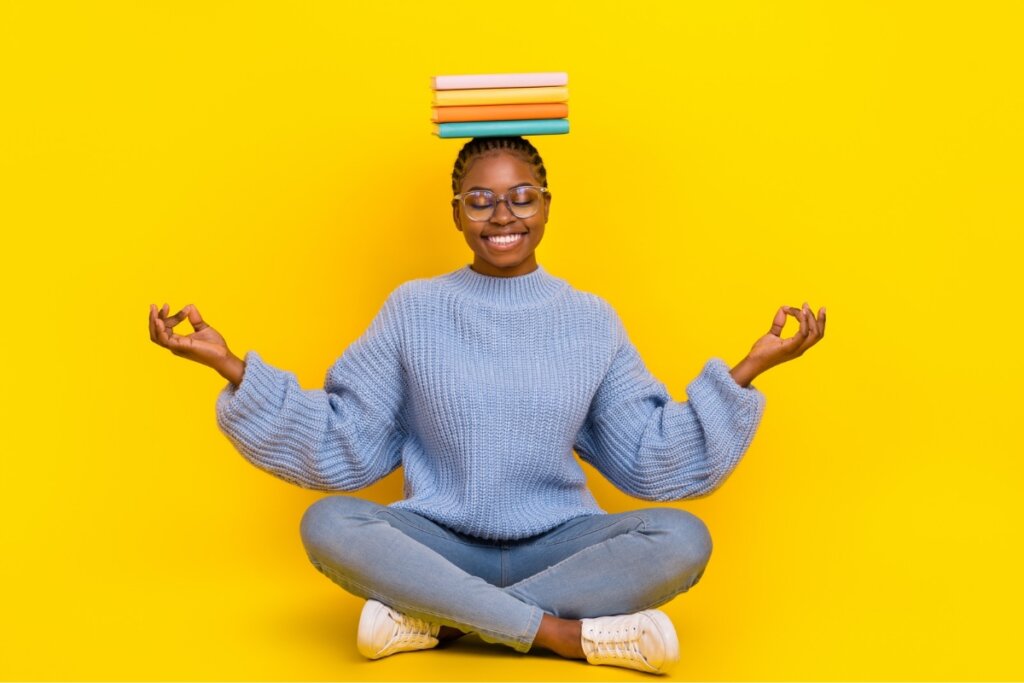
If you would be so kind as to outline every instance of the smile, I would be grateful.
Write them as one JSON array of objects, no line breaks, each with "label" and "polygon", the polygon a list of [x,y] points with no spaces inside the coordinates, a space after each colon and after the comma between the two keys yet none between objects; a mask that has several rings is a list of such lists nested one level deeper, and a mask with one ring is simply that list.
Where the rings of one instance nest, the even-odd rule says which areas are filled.
[{"label": "smile", "polygon": [[517,234],[485,236],[484,238],[492,248],[500,250],[511,249],[524,239],[524,233],[515,233]]}]

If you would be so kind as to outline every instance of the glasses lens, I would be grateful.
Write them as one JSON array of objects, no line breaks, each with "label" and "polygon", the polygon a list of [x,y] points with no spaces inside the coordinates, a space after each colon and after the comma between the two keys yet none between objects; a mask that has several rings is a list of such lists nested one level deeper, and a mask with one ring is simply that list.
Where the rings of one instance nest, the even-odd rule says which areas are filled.
[{"label": "glasses lens", "polygon": [[463,200],[464,205],[467,216],[473,220],[484,220],[490,217],[495,204],[495,199],[493,194],[487,191],[472,191],[464,195]]},{"label": "glasses lens", "polygon": [[[519,218],[528,218],[537,213],[540,208],[542,199],[542,192],[538,188],[527,186],[514,188],[507,193],[506,198],[507,204],[512,214]],[[485,190],[474,190],[464,194],[462,200],[466,215],[472,220],[478,221],[489,220],[493,214],[497,203],[497,198],[492,192]]]},{"label": "glasses lens", "polygon": [[507,195],[508,204],[512,212],[516,217],[525,218],[532,216],[539,210],[541,198],[541,193],[537,188],[531,187],[519,187],[511,190]]}]

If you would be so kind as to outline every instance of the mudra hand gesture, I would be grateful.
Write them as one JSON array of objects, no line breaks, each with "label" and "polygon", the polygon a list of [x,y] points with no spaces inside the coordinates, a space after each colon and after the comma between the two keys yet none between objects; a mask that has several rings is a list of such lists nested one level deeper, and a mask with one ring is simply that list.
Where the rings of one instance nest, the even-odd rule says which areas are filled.
[{"label": "mudra hand gesture", "polygon": [[[149,315],[150,338],[155,343],[170,350],[173,354],[213,368],[228,379],[236,384],[240,383],[244,363],[231,352],[223,336],[205,322],[196,307],[191,303],[172,316],[167,315],[169,309],[167,303],[159,310],[151,303]],[[194,329],[193,333],[184,335],[175,333],[172,329],[186,318]]]},{"label": "mudra hand gesture", "polygon": [[[824,337],[826,318],[824,307],[820,308],[817,319],[805,301],[802,309],[783,305],[776,314],[769,332],[756,341],[748,355],[751,362],[762,371],[800,356]],[[787,319],[787,315],[791,315],[799,321],[799,328],[792,338],[781,339],[781,333]]]},{"label": "mudra hand gesture", "polygon": [[[805,301],[802,309],[783,305],[776,314],[769,333],[757,340],[745,358],[730,371],[731,376],[741,387],[747,387],[753,379],[771,367],[800,356],[823,337],[825,326],[825,307],[820,308],[817,319]],[[782,339],[781,334],[787,315],[791,315],[799,321],[800,326],[795,335],[787,339]]]}]

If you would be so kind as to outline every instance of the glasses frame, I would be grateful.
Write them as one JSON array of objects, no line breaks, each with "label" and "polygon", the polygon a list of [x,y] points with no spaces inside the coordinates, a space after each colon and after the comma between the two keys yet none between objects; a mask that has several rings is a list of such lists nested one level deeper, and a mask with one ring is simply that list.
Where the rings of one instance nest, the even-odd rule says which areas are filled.
[{"label": "glasses frame", "polygon": [[[507,199],[508,194],[517,190],[531,188],[540,191],[541,197],[550,196],[550,191],[545,187],[529,185],[520,185],[510,190],[506,194],[498,195],[490,190],[476,189],[454,195],[452,202],[453,207],[457,203],[461,204],[461,208],[469,220],[476,222],[482,222],[491,220],[499,204],[504,202],[510,213],[517,218],[522,219],[530,218],[539,212],[539,208],[528,215],[520,215]],[[474,218],[470,217],[465,205],[465,197],[475,193],[482,193],[489,194],[494,200],[490,213],[484,218]]]}]

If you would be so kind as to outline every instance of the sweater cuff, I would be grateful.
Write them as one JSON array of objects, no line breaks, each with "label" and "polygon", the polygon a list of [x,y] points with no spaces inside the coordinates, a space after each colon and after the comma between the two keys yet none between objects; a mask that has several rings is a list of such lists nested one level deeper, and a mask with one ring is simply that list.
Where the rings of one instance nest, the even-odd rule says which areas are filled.
[{"label": "sweater cuff", "polygon": [[267,407],[279,403],[277,399],[281,393],[280,375],[284,372],[266,363],[255,350],[249,350],[244,354],[245,368],[240,386],[229,381],[217,396],[216,411],[219,419],[222,423],[242,415],[251,415],[259,412]]},{"label": "sweater cuff", "polygon": [[751,383],[746,387],[740,386],[731,375],[729,366],[722,358],[712,357],[705,364],[700,374],[687,386],[687,396],[712,408],[716,418],[724,420],[742,435],[741,441],[748,446],[762,417],[766,401],[765,395]]}]

